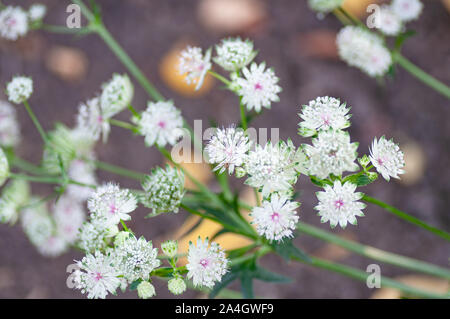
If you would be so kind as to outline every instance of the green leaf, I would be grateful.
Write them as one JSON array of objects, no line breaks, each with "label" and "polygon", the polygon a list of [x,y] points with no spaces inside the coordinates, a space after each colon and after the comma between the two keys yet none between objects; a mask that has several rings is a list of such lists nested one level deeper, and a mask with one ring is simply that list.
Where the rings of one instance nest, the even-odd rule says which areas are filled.
[{"label": "green leaf", "polygon": [[257,266],[255,271],[253,271],[252,275],[253,277],[266,282],[285,283],[292,282],[291,278],[272,272],[259,266]]},{"label": "green leaf", "polygon": [[309,263],[311,260],[308,255],[298,248],[293,244],[292,240],[286,240],[284,241],[279,243],[275,242],[271,243],[270,245],[274,248],[275,252],[279,254],[284,260],[288,261],[292,259],[293,258],[297,258]]},{"label": "green leaf", "polygon": [[216,283],[209,295],[209,298],[214,298],[219,294],[221,290],[225,288],[235,280],[238,278],[238,273],[236,272],[231,271],[229,272],[223,276],[221,281]]},{"label": "green leaf", "polygon": [[241,291],[243,295],[243,298],[249,299],[253,299],[254,297],[253,284],[253,280],[252,276],[247,273],[248,272],[243,272],[240,277],[241,283]]},{"label": "green leaf", "polygon": [[344,184],[346,182],[350,182],[358,186],[365,186],[373,182],[374,181],[365,174],[362,174],[362,175],[358,173],[359,174],[355,174],[347,176],[344,180]]}]

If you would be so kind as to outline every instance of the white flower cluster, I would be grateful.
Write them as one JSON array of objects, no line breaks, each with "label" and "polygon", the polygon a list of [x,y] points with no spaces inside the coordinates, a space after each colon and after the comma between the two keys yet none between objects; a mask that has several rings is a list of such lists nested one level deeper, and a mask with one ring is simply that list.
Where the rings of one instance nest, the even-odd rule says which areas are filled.
[{"label": "white flower cluster", "polygon": [[9,101],[16,104],[20,104],[28,100],[33,92],[33,82],[31,78],[23,76],[15,76],[7,85],[6,92],[8,96]]},{"label": "white flower cluster", "polygon": [[[270,108],[272,102],[279,102],[278,94],[281,92],[281,87],[277,84],[279,80],[271,68],[266,69],[266,65],[264,62],[259,64],[253,63],[248,67],[257,54],[251,41],[238,38],[223,39],[221,43],[215,47],[217,55],[212,60],[230,74],[231,81],[226,82],[228,87],[242,98],[242,103],[246,106],[249,111],[254,109],[256,112],[260,112],[263,108]],[[200,48],[188,47],[181,52],[179,66],[180,72],[187,75],[185,79],[187,83],[196,82],[199,89],[205,75],[211,68],[210,58],[211,52],[209,48],[204,57]]]},{"label": "white flower cluster", "polygon": [[0,223],[7,223],[14,224],[18,220],[19,216],[20,208],[27,203],[29,199],[30,191],[28,183],[23,180],[15,179],[10,181],[9,181],[3,189],[0,199]]},{"label": "white flower cluster", "polygon": [[384,34],[388,36],[395,36],[399,34],[404,28],[404,23],[417,19],[421,12],[424,5],[418,0],[393,0],[390,5],[383,5],[375,17],[376,19],[375,23],[377,28]]},{"label": "white flower cluster", "polygon": [[0,148],[0,186],[2,186],[5,182],[7,179],[9,175],[9,163],[7,158],[6,155],[1,147]]},{"label": "white flower cluster", "polygon": [[213,242],[209,246],[209,241],[207,237],[204,241],[199,237],[195,246],[191,241],[190,241],[188,255],[188,263],[186,267],[188,271],[187,277],[193,280],[194,286],[205,286],[211,288],[213,287],[215,282],[220,282],[223,276],[227,271],[229,262],[225,255],[225,253],[217,243]]},{"label": "white flower cluster", "polygon": [[11,40],[16,40],[20,37],[25,36],[30,28],[31,24],[38,22],[42,20],[46,13],[46,7],[41,4],[34,4],[29,8],[28,12],[19,7],[7,6],[0,11],[0,36],[6,39]]},{"label": "white flower cluster", "polygon": [[18,145],[20,141],[21,137],[20,131],[20,127],[18,122],[15,108],[9,103],[5,101],[0,101],[0,146],[5,147],[14,147]]},{"label": "white flower cluster", "polygon": [[152,208],[152,214],[155,215],[166,212],[172,212],[177,213],[183,197],[185,193],[184,186],[185,183],[184,174],[176,168],[173,168],[167,165],[165,169],[158,167],[152,170],[151,175],[146,175],[142,183],[142,186],[145,192],[145,197],[142,203],[147,207]]},{"label": "white flower cluster", "polygon": [[358,178],[364,174],[369,181],[375,180],[377,175],[368,168],[369,160],[381,175],[387,180],[391,177],[398,178],[398,174],[403,173],[402,167],[404,166],[403,154],[397,145],[383,138],[374,140],[370,152],[370,159],[366,155],[357,161],[364,167],[361,172],[344,177],[344,172],[356,172],[360,167],[356,164],[358,143],[351,143],[349,133],[342,130],[349,127],[349,109],[337,99],[328,97],[321,97],[310,102],[308,106],[303,106],[302,113],[299,114],[303,121],[299,123],[300,127],[299,134],[308,137],[312,137],[312,145],[301,145],[307,161],[303,164],[306,174],[319,180],[319,184],[324,187],[324,192],[317,192],[319,203],[315,208],[321,218],[321,222],[330,222],[331,227],[338,225],[345,227],[348,223],[356,225],[356,216],[364,216],[362,211],[366,206],[359,201],[364,195],[355,191],[358,185]]},{"label": "white flower cluster", "polygon": [[193,47],[189,46],[181,52],[180,57],[180,61],[178,66],[180,74],[185,75],[185,81],[189,84],[196,83],[196,90],[200,89],[203,83],[205,77],[207,73],[211,68],[211,49],[207,50],[205,55],[202,54],[202,49],[198,47]]},{"label": "white flower cluster", "polygon": [[381,37],[371,32],[360,27],[352,26],[346,26],[337,34],[337,46],[340,57],[351,66],[357,67],[372,77],[381,76],[387,72],[392,63],[391,55],[389,51],[386,47]]},{"label": "white flower cluster", "polygon": [[343,2],[343,0],[308,0],[309,7],[313,10],[322,13],[328,13],[341,6]]}]

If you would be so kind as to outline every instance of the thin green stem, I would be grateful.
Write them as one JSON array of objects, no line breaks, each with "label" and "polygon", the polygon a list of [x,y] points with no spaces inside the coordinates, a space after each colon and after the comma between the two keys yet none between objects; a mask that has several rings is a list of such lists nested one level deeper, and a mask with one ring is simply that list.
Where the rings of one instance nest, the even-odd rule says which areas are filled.
[{"label": "thin green stem", "polygon": [[116,126],[129,130],[133,131],[133,132],[137,129],[136,126],[132,124],[127,122],[114,119],[110,118],[112,119],[109,119],[109,123]]},{"label": "thin green stem", "polygon": [[227,171],[226,171],[222,173],[221,174],[217,172],[216,171],[216,176],[219,183],[223,191],[225,198],[230,201],[233,199],[233,193],[230,187],[229,182]]},{"label": "thin green stem", "polygon": [[367,28],[365,24],[361,22],[358,18],[354,16],[349,12],[343,8],[341,7],[340,6],[337,10],[350,21],[350,22],[363,28]]},{"label": "thin green stem", "polygon": [[128,107],[128,108],[133,115],[134,116],[137,118],[140,118],[141,116],[134,107],[130,104]]},{"label": "thin green stem", "polygon": [[245,111],[245,107],[242,102],[242,98],[240,98],[240,104],[239,102],[240,108],[241,124],[244,131],[247,131],[248,128],[247,123],[247,119]]},{"label": "thin green stem", "polygon": [[38,28],[52,33],[69,34],[74,34],[87,33],[91,31],[90,29],[86,27],[80,28],[69,28],[64,26],[54,25],[42,24],[37,27]]},{"label": "thin green stem", "polygon": [[121,224],[123,228],[126,232],[130,232],[130,231],[126,224],[123,220],[120,220]]},{"label": "thin green stem", "polygon": [[48,142],[48,138],[45,132],[34,113],[31,108],[28,102],[29,101],[24,101],[23,103],[29,115],[37,129],[43,140],[46,144]]},{"label": "thin green stem", "polygon": [[403,56],[398,52],[393,52],[392,56],[395,62],[396,62],[408,72],[419,80],[423,83],[427,85],[443,95],[449,99],[450,99],[450,87],[431,76],[418,67]]},{"label": "thin green stem", "polygon": [[450,270],[424,262],[385,251],[370,246],[362,245],[362,244],[344,239],[331,233],[320,229],[314,226],[300,222],[297,226],[299,232],[312,236],[330,243],[337,245],[362,256],[393,265],[414,271],[420,272],[435,276],[439,276],[444,278],[450,280]]},{"label": "thin green stem", "polygon": [[208,73],[222,82],[228,86],[230,86],[232,82],[223,76],[211,70],[209,70]]},{"label": "thin green stem", "polygon": [[10,178],[17,179],[27,180],[27,181],[40,183],[53,184],[61,184],[62,180],[58,177],[44,176],[32,176],[24,174],[12,173],[10,173],[9,176]]},{"label": "thin green stem", "polygon": [[402,219],[406,221],[422,228],[428,231],[449,241],[450,241],[450,234],[444,231],[431,226],[415,217],[412,216],[394,207],[375,198],[373,198],[365,194],[362,199],[367,202],[374,204],[380,207]]},{"label": "thin green stem", "polygon": [[[297,260],[308,265],[334,272],[338,273],[343,275],[363,282],[367,282],[368,277],[369,273],[358,269],[337,263],[332,262],[311,256],[310,257],[310,262],[307,262],[301,259],[295,258]],[[415,288],[404,284],[400,282],[387,277],[381,276],[381,287],[387,287],[394,288],[404,293],[409,297],[419,297],[439,299],[445,299],[449,296]]]},{"label": "thin green stem", "polygon": [[14,155],[11,160],[11,165],[19,169],[32,174],[37,175],[47,175],[48,173],[43,169],[29,162]]}]

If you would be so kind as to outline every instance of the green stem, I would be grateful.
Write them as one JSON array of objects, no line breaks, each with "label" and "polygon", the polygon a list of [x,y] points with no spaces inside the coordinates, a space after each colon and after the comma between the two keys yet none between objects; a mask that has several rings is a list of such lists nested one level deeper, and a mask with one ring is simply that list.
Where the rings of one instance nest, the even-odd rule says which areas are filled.
[{"label": "green stem", "polygon": [[61,184],[62,180],[58,177],[40,176],[31,176],[23,174],[11,173],[9,175],[10,178],[17,179],[27,180],[27,181],[40,183],[55,184]]},{"label": "green stem", "polygon": [[219,183],[223,191],[225,198],[230,201],[232,200],[234,196],[229,184],[228,174],[227,171],[226,171],[221,174],[217,172],[216,171],[216,176]]},{"label": "green stem", "polygon": [[331,243],[368,258],[376,260],[414,271],[420,272],[435,276],[439,276],[450,280],[450,270],[424,262],[384,251],[373,247],[360,244],[359,243],[347,240],[328,232],[307,224],[301,222],[296,226],[300,233],[303,233]]},{"label": "green stem", "polygon": [[47,145],[48,140],[47,136],[44,130],[40,124],[37,118],[29,105],[28,101],[24,101],[23,103],[29,115],[37,129],[43,140]]},{"label": "green stem", "polygon": [[[368,275],[371,274],[358,269],[337,263],[332,262],[311,256],[310,257],[310,262],[305,262],[304,260],[295,258],[299,261],[308,265],[334,272],[338,273],[343,275],[363,282],[367,282]],[[421,297],[439,299],[444,299],[448,298],[448,296],[427,291],[420,289],[415,288],[404,284],[400,282],[387,277],[381,276],[381,287],[388,287],[397,289],[411,297]]]},{"label": "green stem", "polygon": [[69,28],[64,26],[54,25],[41,24],[38,28],[46,31],[54,33],[67,34],[73,34],[86,33],[90,31],[90,29],[86,27],[80,28]]},{"label": "green stem", "polygon": [[209,70],[208,73],[222,82],[228,86],[230,86],[232,82],[223,76],[211,70]]},{"label": "green stem", "polygon": [[121,224],[126,232],[130,232],[130,231],[126,224],[123,220],[120,220]]},{"label": "green stem", "polygon": [[245,111],[245,107],[242,102],[242,98],[240,98],[240,109],[241,121],[242,129],[243,127],[244,131],[247,131],[248,127],[247,126],[247,119]]},{"label": "green stem", "polygon": [[392,56],[394,61],[396,62],[408,72],[419,80],[423,83],[427,85],[443,95],[449,99],[450,99],[450,87],[431,76],[415,65],[403,56],[398,52],[393,52]]},{"label": "green stem", "polygon": [[374,204],[397,216],[398,217],[407,221],[428,231],[449,241],[450,241],[450,234],[444,231],[431,226],[424,222],[394,207],[375,198],[373,198],[365,194],[362,199],[367,202]]},{"label": "green stem", "polygon": [[33,164],[14,155],[11,160],[11,162],[12,166],[16,167],[26,172],[36,175],[44,175],[48,174],[45,170]]},{"label": "green stem", "polygon": [[361,27],[367,29],[366,25],[360,21],[357,17],[354,16],[349,12],[343,8],[341,7],[340,6],[337,10],[344,16],[352,23]]},{"label": "green stem", "polygon": [[133,115],[137,118],[140,118],[141,116],[134,107],[130,104],[128,107],[128,108]]},{"label": "green stem", "polygon": [[136,126],[132,124],[127,122],[114,119],[109,119],[109,123],[116,126],[135,132],[137,128],[136,127]]}]

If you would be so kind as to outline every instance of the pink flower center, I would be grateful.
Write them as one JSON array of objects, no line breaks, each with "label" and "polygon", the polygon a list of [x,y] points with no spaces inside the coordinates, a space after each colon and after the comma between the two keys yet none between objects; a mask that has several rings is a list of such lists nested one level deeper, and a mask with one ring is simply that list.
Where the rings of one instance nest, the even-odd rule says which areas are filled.
[{"label": "pink flower center", "polygon": [[116,207],[115,203],[111,203],[113,204],[110,204],[109,210],[110,214],[114,215],[115,214],[118,212],[118,208]]},{"label": "pink flower center", "polygon": [[15,19],[11,18],[7,20],[6,23],[9,27],[10,27],[14,26],[17,22]]},{"label": "pink flower center", "polygon": [[207,259],[201,259],[200,262],[199,262],[202,267],[205,268],[207,267],[209,263]]},{"label": "pink flower center", "polygon": [[163,121],[159,121],[157,125],[161,128],[164,129],[166,127],[166,123]]},{"label": "pink flower center", "polygon": [[384,165],[384,160],[382,158],[378,158],[377,161],[378,164],[380,165]]},{"label": "pink flower center", "polygon": [[328,115],[323,114],[322,116],[321,114],[322,121],[323,119],[323,124],[329,126],[330,124],[330,120]]},{"label": "pink flower center", "polygon": [[335,202],[335,207],[338,209],[342,208],[344,204],[343,200],[341,199],[337,200]]},{"label": "pink flower center", "polygon": [[261,84],[260,83],[256,83],[254,86],[254,89],[257,90],[262,90],[263,88]]},{"label": "pink flower center", "polygon": [[97,123],[102,123],[103,121],[103,117],[102,116],[98,116],[97,120],[99,122]]},{"label": "pink flower center", "polygon": [[101,273],[97,272],[95,278],[94,277],[95,281],[99,282],[97,281],[100,281],[102,278],[103,280],[103,277]]},{"label": "pink flower center", "polygon": [[275,212],[273,212],[271,216],[272,221],[274,222],[278,222],[280,218],[280,217],[279,213]]}]

